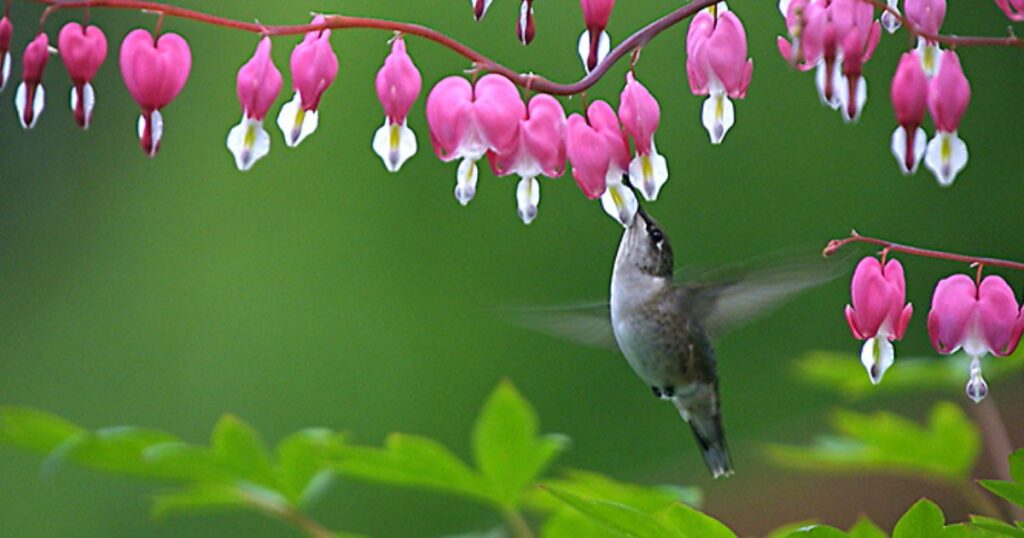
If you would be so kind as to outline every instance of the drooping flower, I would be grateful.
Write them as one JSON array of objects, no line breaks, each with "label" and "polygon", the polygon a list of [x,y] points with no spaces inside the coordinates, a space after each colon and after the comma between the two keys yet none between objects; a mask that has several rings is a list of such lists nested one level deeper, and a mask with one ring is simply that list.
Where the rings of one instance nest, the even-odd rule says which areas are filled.
[{"label": "drooping flower", "polygon": [[[294,49],[290,59],[292,83],[295,94],[292,100],[282,106],[277,119],[278,125],[283,132],[286,144],[290,147],[295,147],[316,130],[318,123],[318,109],[323,94],[336,78],[339,67],[338,58],[330,44],[331,29],[309,31]],[[312,25],[321,25],[326,23],[326,17],[317,14],[312,21]]]},{"label": "drooping flower", "polygon": [[708,131],[712,144],[719,144],[734,123],[734,107],[729,98],[738,99],[744,98],[752,76],[753,63],[747,56],[747,43],[744,26],[733,12],[721,12],[716,16],[707,11],[703,11],[694,17],[687,34],[687,74],[691,90],[694,95],[707,95],[702,110],[702,123]]},{"label": "drooping flower", "polygon": [[[935,35],[939,33],[946,14],[946,0],[905,0],[906,18],[912,23],[917,30],[930,35]],[[936,74],[938,67],[938,57],[941,51],[938,43],[918,36],[917,51],[926,74],[931,77]]]},{"label": "drooping flower", "polygon": [[874,11],[872,5],[861,0],[832,0],[829,9],[836,32],[841,36],[838,42],[841,48],[840,66],[841,78],[837,90],[840,110],[846,122],[857,122],[867,100],[867,84],[862,72],[863,64],[869,60],[879,42],[881,33],[880,23],[874,20]]},{"label": "drooping flower", "polygon": [[259,43],[251,59],[239,69],[236,81],[236,91],[242,110],[242,120],[230,130],[227,139],[227,147],[234,157],[237,168],[243,171],[249,170],[254,163],[268,154],[271,143],[270,136],[264,128],[264,121],[269,109],[280,94],[283,85],[282,74],[274,64],[270,54],[272,46],[270,37],[264,37]]},{"label": "drooping flower", "polygon": [[491,4],[493,0],[470,0],[471,7],[472,7],[475,19],[479,21],[484,17]]},{"label": "drooping flower", "polygon": [[535,36],[535,27],[533,5],[533,0],[522,0],[519,17],[517,21],[516,33],[519,40],[524,46],[530,44]]},{"label": "drooping flower", "polygon": [[928,106],[937,132],[926,147],[925,164],[935,175],[940,185],[945,186],[951,185],[960,171],[966,166],[968,159],[968,150],[965,142],[958,137],[958,126],[970,100],[971,92],[970,85],[962,69],[957,54],[952,51],[945,51],[941,54],[939,71],[930,82],[928,93]]},{"label": "drooping flower", "polygon": [[59,34],[58,43],[59,53],[73,83],[71,94],[71,107],[76,121],[80,127],[86,128],[90,125],[95,101],[95,92],[91,82],[99,68],[105,60],[107,53],[107,40],[102,30],[95,26],[83,26],[71,21],[63,27]]},{"label": "drooping flower", "polygon": [[856,268],[851,283],[852,306],[846,305],[845,315],[854,337],[865,341],[861,353],[861,361],[867,370],[872,383],[878,384],[886,371],[894,362],[894,350],[892,342],[902,339],[913,312],[912,305],[905,301],[905,280],[903,268],[898,260],[889,260],[884,266],[877,258],[870,256],[862,259]]},{"label": "drooping flower", "polygon": [[416,153],[418,147],[415,133],[407,126],[407,117],[410,109],[420,94],[422,84],[421,75],[407,52],[404,40],[399,36],[392,41],[391,51],[377,75],[375,82],[376,91],[385,113],[384,125],[376,131],[372,144],[374,150],[383,161],[389,172],[397,172],[405,162]]},{"label": "drooping flower", "polygon": [[999,8],[1003,11],[1010,20],[1017,22],[1024,21],[1024,0],[995,0],[995,2]]},{"label": "drooping flower", "polygon": [[527,116],[519,121],[517,141],[514,148],[501,155],[493,151],[488,153],[488,158],[495,174],[501,176],[516,174],[521,178],[517,186],[516,197],[519,216],[525,224],[529,224],[536,218],[540,197],[540,187],[537,177],[542,174],[551,178],[559,177],[564,174],[566,158],[566,117],[561,104],[554,97],[544,94],[538,94],[531,99],[527,108]]},{"label": "drooping flower", "polygon": [[8,17],[5,16],[0,19],[0,92],[2,92],[10,78],[11,65],[12,61],[10,51],[10,44],[13,33],[13,27]]},{"label": "drooping flower", "polygon": [[891,102],[899,125],[893,133],[891,140],[891,149],[904,175],[914,174],[924,154],[927,141],[925,132],[921,127],[926,110],[928,93],[928,81],[916,51],[911,51],[902,55],[891,85]]},{"label": "drooping flower", "polygon": [[960,274],[945,278],[936,285],[927,324],[932,346],[940,353],[948,355],[962,348],[972,359],[966,393],[976,402],[980,402],[988,393],[987,384],[982,376],[980,359],[987,354],[1003,357],[1012,354],[1018,344],[1024,324],[1014,293],[1005,280],[997,276],[987,276],[978,286],[973,278]]},{"label": "drooping flower", "polygon": [[898,7],[898,0],[887,0],[887,9],[883,11],[880,17],[881,26],[890,34],[895,33],[901,26],[900,13]]},{"label": "drooping flower", "polygon": [[16,90],[15,103],[20,123],[24,129],[32,129],[43,111],[45,103],[45,90],[42,84],[43,72],[48,61],[50,53],[48,37],[45,33],[40,33],[27,46],[23,56],[23,68],[22,81]]},{"label": "drooping flower", "polygon": [[580,0],[580,4],[586,29],[580,36],[578,50],[586,72],[592,71],[607,55],[610,51],[611,42],[609,36],[605,30],[608,24],[616,0]]},{"label": "drooping flower", "polygon": [[626,79],[626,84],[621,94],[618,114],[625,131],[633,141],[637,153],[630,163],[628,169],[631,184],[642,193],[645,199],[649,201],[655,200],[661,188],[668,179],[667,160],[657,152],[654,139],[654,134],[658,127],[660,119],[660,109],[657,101],[643,85],[636,81],[633,72],[628,72]]},{"label": "drooping flower", "polygon": [[450,76],[437,83],[427,97],[426,112],[432,145],[437,156],[444,162],[461,159],[456,178],[455,198],[464,206],[474,198],[479,173],[477,163],[489,150],[499,154],[511,152],[516,145],[519,121],[525,117],[526,109],[516,87],[508,78],[495,74],[490,74],[481,78],[474,86],[462,77]]},{"label": "drooping flower", "polygon": [[599,100],[592,103],[587,110],[586,117],[574,113],[568,120],[567,139],[567,155],[573,167],[573,176],[584,195],[591,199],[600,198],[605,212],[625,226],[630,226],[638,208],[638,202],[631,188],[624,184],[624,177],[627,173],[630,161],[628,140],[614,111],[608,103]]},{"label": "drooping flower", "polygon": [[141,108],[141,114],[138,124],[141,149],[151,158],[157,154],[162,139],[163,129],[162,109],[175,99],[185,85],[191,69],[191,54],[187,42],[179,35],[172,33],[163,34],[156,40],[148,30],[136,29],[126,36],[121,45],[119,62],[123,78],[129,92]]}]

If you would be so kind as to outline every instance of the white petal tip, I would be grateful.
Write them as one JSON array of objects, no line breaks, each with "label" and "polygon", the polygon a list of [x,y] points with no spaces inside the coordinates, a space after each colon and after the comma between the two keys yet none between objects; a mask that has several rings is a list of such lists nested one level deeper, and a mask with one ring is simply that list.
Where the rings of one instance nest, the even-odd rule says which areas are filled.
[{"label": "white petal tip", "polygon": [[957,132],[939,132],[928,143],[924,159],[925,165],[935,176],[940,186],[946,187],[951,186],[960,172],[966,167],[969,157],[966,143],[958,137]]},{"label": "white petal tip", "polygon": [[463,206],[468,205],[475,195],[479,172],[476,161],[468,158],[461,161],[457,171],[457,183],[454,192],[456,200]]},{"label": "white petal tip", "polygon": [[606,213],[625,227],[631,226],[639,207],[637,199],[635,195],[631,189],[620,182],[616,182],[608,186],[605,192],[601,197],[602,206]]},{"label": "white petal tip", "polygon": [[892,344],[885,336],[880,335],[867,339],[864,343],[861,354],[861,361],[867,371],[869,378],[873,385],[879,384],[887,370],[891,367],[894,362],[894,349]]},{"label": "white petal tip", "polygon": [[25,82],[21,82],[17,88],[15,98],[15,104],[18,115],[19,121],[23,129],[29,130],[35,127],[44,109],[45,101],[45,90],[42,84],[38,84],[30,87]]},{"label": "white petal tip", "polygon": [[524,224],[529,224],[534,221],[538,213],[538,207],[540,200],[540,185],[536,178],[530,177],[524,177],[519,182],[516,190],[517,208],[518,215]]},{"label": "white petal tip", "polygon": [[[596,51],[591,51],[592,41],[592,37],[589,30],[584,30],[580,37],[578,44],[578,52],[584,67],[584,70],[589,74],[592,68],[604,61],[611,49],[611,42],[609,34],[603,30],[597,37]],[[593,58],[593,63],[590,62]]]},{"label": "white petal tip", "polygon": [[661,189],[668,180],[668,171],[666,159],[655,151],[652,143],[652,152],[648,155],[637,155],[631,162],[629,168],[630,183],[640,191],[646,201],[652,201],[656,200]]},{"label": "white petal tip", "polygon": [[394,173],[400,170],[404,163],[416,153],[418,148],[415,133],[408,127],[406,121],[400,124],[392,123],[390,119],[386,119],[384,125],[376,131],[372,143],[373,150],[382,160],[386,169],[390,172]]},{"label": "white petal tip", "polygon": [[282,106],[276,122],[284,135],[285,142],[288,147],[296,147],[318,128],[318,110],[305,110],[302,106],[300,93],[296,92],[292,100]]},{"label": "white petal tip", "polygon": [[271,141],[269,135],[263,126],[263,121],[243,117],[240,123],[231,129],[227,138],[227,147],[234,157],[236,166],[241,171],[248,171],[256,162],[264,157],[269,153]]},{"label": "white petal tip", "polygon": [[715,92],[703,102],[701,118],[702,122],[709,135],[710,140],[712,144],[720,144],[723,140],[726,134],[735,122],[734,107],[731,101],[724,93]]}]

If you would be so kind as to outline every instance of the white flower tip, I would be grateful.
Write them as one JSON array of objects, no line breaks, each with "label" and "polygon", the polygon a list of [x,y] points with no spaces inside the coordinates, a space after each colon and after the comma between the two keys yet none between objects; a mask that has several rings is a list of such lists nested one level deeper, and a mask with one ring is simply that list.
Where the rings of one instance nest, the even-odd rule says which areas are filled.
[{"label": "white flower tip", "polygon": [[924,155],[927,143],[926,135],[923,129],[919,127],[912,133],[913,140],[908,141],[908,134],[906,130],[903,126],[898,126],[894,131],[891,140],[891,151],[904,175],[911,175],[915,173]]},{"label": "white flower tip", "polygon": [[70,97],[70,106],[76,121],[82,129],[88,129],[91,124],[92,115],[95,104],[95,94],[93,86],[89,83],[85,83],[82,87],[80,93],[78,87],[72,87]]},{"label": "white flower tip", "polygon": [[966,165],[968,161],[968,150],[965,142],[959,138],[956,132],[943,132],[939,131],[928,143],[924,160],[926,166],[932,171],[940,185],[946,187],[951,186],[960,172]]},{"label": "white flower tip", "polygon": [[602,207],[608,215],[615,219],[626,228],[631,225],[639,207],[636,197],[632,190],[624,185],[620,182],[609,184],[604,194],[601,197]]},{"label": "white flower tip", "polygon": [[248,171],[259,160],[269,153],[271,141],[269,135],[262,125],[264,121],[243,117],[239,124],[231,129],[227,138],[227,147],[234,157],[237,168],[241,171]]},{"label": "white flower tip", "polygon": [[539,183],[535,177],[525,177],[520,180],[517,187],[516,194],[518,214],[524,224],[530,224],[536,217],[538,213],[538,207],[540,199],[540,187]]},{"label": "white flower tip", "polygon": [[823,105],[827,106],[835,110],[839,108],[841,104],[838,95],[838,81],[841,74],[838,60],[833,62],[831,71],[825,62],[821,60],[818,64],[815,75],[815,80],[819,95],[819,98]]},{"label": "white flower tip", "polygon": [[393,173],[398,171],[406,161],[416,153],[418,148],[415,133],[408,127],[406,121],[400,124],[392,123],[390,119],[386,119],[384,125],[376,131],[372,143],[373,150],[382,160],[387,170]]},{"label": "white flower tip", "polygon": [[638,154],[631,162],[629,168],[629,175],[631,184],[640,191],[647,201],[655,201],[661,189],[668,179],[668,171],[666,159],[655,151],[652,143],[652,150],[650,154]]},{"label": "white flower tip", "polygon": [[714,92],[704,101],[701,115],[703,124],[709,134],[710,140],[712,144],[720,144],[728,131],[733,125],[735,120],[734,111],[734,107],[731,101],[724,93],[718,92]]},{"label": "white flower tip", "polygon": [[932,78],[938,73],[940,66],[939,60],[941,49],[937,43],[933,44],[929,43],[923,38],[919,37],[917,45],[915,49],[921,61],[922,68],[928,78]]},{"label": "white flower tip", "polygon": [[[882,26],[888,33],[893,34],[901,27],[901,21],[899,17],[890,11],[884,11],[880,17],[880,22]],[[890,1],[890,7],[895,8],[894,2]]]},{"label": "white flower tip", "polygon": [[865,367],[872,384],[876,385],[880,383],[884,375],[894,362],[894,349],[892,344],[886,336],[879,335],[868,339],[863,344],[861,355],[861,362]]},{"label": "white flower tip", "polygon": [[[589,30],[584,30],[580,37],[578,44],[578,52],[585,70],[588,74],[591,70],[590,59],[592,38]],[[610,51],[611,47],[611,42],[609,34],[603,30],[597,38],[597,47],[594,66],[598,65],[603,61]]]},{"label": "white flower tip", "polygon": [[845,75],[840,77],[840,82],[838,90],[839,107],[845,122],[852,123],[858,121],[867,99],[867,85],[864,76],[857,77],[851,89],[851,82]]},{"label": "white flower tip", "polygon": [[45,101],[45,90],[42,84],[38,84],[30,87],[24,82],[21,82],[16,91],[15,104],[21,126],[26,130],[33,129],[44,109]]},{"label": "white flower tip", "polygon": [[11,67],[11,56],[10,52],[6,52],[0,60],[0,93],[5,89],[7,84],[10,79]]},{"label": "white flower tip", "polygon": [[286,146],[295,147],[318,128],[318,110],[305,110],[302,106],[300,93],[296,92],[292,100],[282,106],[277,121],[279,127],[284,135]]},{"label": "white flower tip", "polygon": [[461,161],[457,171],[457,182],[454,193],[457,200],[462,206],[466,206],[472,200],[475,195],[477,182],[479,173],[476,161],[468,158]]},{"label": "white flower tip", "polygon": [[987,383],[982,375],[980,360],[978,357],[973,357],[970,367],[970,377],[965,387],[966,394],[977,404],[987,397],[989,389]]},{"label": "white flower tip", "polygon": [[779,0],[778,7],[781,14],[784,18],[788,15],[788,10],[791,0]]}]

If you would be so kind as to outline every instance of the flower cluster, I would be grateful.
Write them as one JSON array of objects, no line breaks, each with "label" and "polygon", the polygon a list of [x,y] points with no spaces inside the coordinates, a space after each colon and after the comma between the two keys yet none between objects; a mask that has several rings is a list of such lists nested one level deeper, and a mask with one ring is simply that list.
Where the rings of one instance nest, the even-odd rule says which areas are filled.
[{"label": "flower cluster", "polygon": [[[991,275],[980,280],[980,271],[977,279],[960,273],[941,280],[936,286],[927,318],[927,328],[933,348],[941,354],[949,355],[961,349],[972,358],[966,390],[968,397],[979,403],[988,394],[988,387],[982,375],[981,360],[987,354],[1003,357],[1013,353],[1024,330],[1024,314],[1010,287],[1002,277]],[[896,260],[885,261],[884,253],[881,261],[874,257],[866,257],[856,266],[851,285],[852,305],[847,305],[845,315],[854,337],[865,342],[860,356],[872,382],[877,384],[894,361],[893,341],[902,339],[913,312],[912,304],[905,304],[906,288],[903,266]]]}]

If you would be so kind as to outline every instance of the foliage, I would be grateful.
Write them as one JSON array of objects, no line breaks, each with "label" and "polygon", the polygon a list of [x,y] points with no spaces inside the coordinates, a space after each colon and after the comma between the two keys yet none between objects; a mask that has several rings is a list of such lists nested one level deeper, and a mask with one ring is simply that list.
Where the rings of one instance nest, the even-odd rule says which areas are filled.
[{"label": "foliage", "polygon": [[[1010,458],[1010,472],[1012,480],[984,480],[980,481],[981,485],[993,493],[1019,506],[1024,507],[1024,448],[1013,453]],[[1022,534],[1018,528],[1015,535]]]}]

